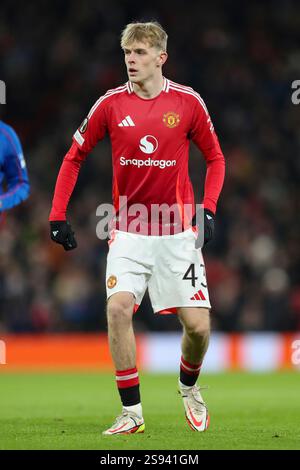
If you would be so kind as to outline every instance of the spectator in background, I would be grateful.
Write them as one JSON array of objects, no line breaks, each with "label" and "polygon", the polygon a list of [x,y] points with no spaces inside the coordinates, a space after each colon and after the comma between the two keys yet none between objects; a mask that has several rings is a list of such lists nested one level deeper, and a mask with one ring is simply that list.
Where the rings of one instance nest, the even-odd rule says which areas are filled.
[{"label": "spectator in background", "polygon": [[26,165],[20,141],[17,135],[13,129],[2,121],[0,121],[0,224],[3,219],[4,212],[12,208],[28,198],[29,194],[29,183]]}]

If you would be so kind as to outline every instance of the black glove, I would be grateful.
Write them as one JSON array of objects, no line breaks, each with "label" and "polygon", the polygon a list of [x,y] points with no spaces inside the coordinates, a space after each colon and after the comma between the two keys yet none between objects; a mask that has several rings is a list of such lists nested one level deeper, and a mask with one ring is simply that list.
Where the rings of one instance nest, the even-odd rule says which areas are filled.
[{"label": "black glove", "polygon": [[52,240],[57,243],[63,245],[64,249],[67,251],[77,248],[77,243],[73,232],[70,224],[66,221],[50,221],[50,235]]},{"label": "black glove", "polygon": [[206,209],[204,209],[204,213],[203,217],[204,221],[204,236],[202,236],[202,227],[199,226],[199,221],[203,220],[202,219],[201,215],[199,213],[199,220],[197,225],[196,221],[197,223],[197,212],[194,216],[192,220],[192,226],[198,225],[198,237],[195,243],[195,247],[198,249],[201,245],[201,241],[203,240],[203,246],[207,244],[213,237],[214,233],[214,215],[210,210]]}]

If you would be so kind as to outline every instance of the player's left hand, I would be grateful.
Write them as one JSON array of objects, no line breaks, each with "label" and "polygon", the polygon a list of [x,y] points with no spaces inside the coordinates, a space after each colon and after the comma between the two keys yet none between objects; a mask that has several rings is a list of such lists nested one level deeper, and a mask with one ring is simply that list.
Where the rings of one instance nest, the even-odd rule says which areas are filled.
[{"label": "player's left hand", "polygon": [[[196,240],[195,245],[196,249],[197,249],[202,246],[201,240],[202,241],[203,239],[203,246],[204,246],[213,238],[214,234],[214,215],[210,210],[206,209],[204,209],[204,214],[203,218],[204,220],[203,235],[205,236],[202,236],[202,227],[201,227],[196,223],[197,219],[197,214],[195,214],[192,220],[192,226],[198,225],[198,236]],[[199,217],[199,220],[201,220],[201,217]]]},{"label": "player's left hand", "polygon": [[77,242],[75,238],[74,233],[70,224],[66,221],[50,221],[50,235],[52,240],[57,243],[62,245],[66,251],[72,250],[77,247]]}]

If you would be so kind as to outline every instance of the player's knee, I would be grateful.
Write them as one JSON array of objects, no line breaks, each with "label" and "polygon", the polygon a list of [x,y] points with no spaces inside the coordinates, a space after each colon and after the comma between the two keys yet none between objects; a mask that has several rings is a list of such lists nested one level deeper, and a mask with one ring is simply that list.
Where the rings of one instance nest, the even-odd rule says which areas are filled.
[{"label": "player's knee", "polygon": [[203,324],[196,324],[188,327],[185,327],[187,333],[190,337],[199,338],[203,338],[208,336],[210,332],[210,330],[209,325]]},{"label": "player's knee", "polygon": [[130,304],[126,304],[122,302],[117,301],[113,301],[108,304],[107,309],[107,315],[108,323],[111,324],[117,324],[130,322],[132,320],[133,310],[133,306]]},{"label": "player's knee", "polygon": [[210,333],[210,318],[209,309],[197,309],[192,311],[187,314],[185,313],[180,315],[180,320],[182,324],[187,335],[191,337],[207,337]]},{"label": "player's knee", "polygon": [[199,318],[187,324],[185,324],[185,329],[188,335],[192,337],[199,338],[207,337],[210,333],[210,324],[209,317],[205,317],[203,318],[199,317]]}]

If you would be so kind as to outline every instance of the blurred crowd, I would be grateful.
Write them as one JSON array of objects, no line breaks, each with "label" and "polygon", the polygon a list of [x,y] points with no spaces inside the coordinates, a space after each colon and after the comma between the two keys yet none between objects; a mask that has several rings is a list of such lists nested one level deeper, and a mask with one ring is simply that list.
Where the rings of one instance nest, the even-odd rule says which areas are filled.
[{"label": "blurred crowd", "polygon": [[[285,331],[300,330],[300,230],[299,219],[300,199],[300,107],[291,102],[292,81],[300,78],[300,4],[295,0],[254,1],[240,3],[225,0],[205,3],[189,1],[143,2],[114,0],[27,2],[26,7],[18,9],[13,2],[2,0],[0,20],[0,79],[5,81],[7,88],[6,105],[0,105],[0,118],[13,126],[22,141],[31,184],[31,194],[26,203],[8,213],[0,228],[0,330],[11,332],[90,331],[106,329],[105,270],[107,243],[96,238],[96,208],[100,203],[111,202],[112,171],[109,140],[102,141],[88,158],[82,169],[69,208],[68,217],[76,232],[79,248],[67,253],[49,240],[48,217],[56,178],[62,159],[70,145],[72,136],[94,102],[108,89],[118,86],[127,80],[119,38],[122,28],[133,20],[159,20],[169,34],[169,58],[163,75],[177,82],[191,86],[201,94],[211,114],[227,163],[226,179],[218,207],[215,239],[204,250],[212,308],[212,327],[221,331]],[[153,315],[147,295],[135,317],[136,330],[175,330],[180,327],[176,316]],[[191,145],[190,171],[198,203],[202,196],[206,166],[198,150]]]}]

